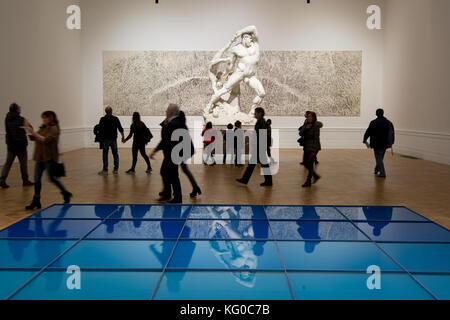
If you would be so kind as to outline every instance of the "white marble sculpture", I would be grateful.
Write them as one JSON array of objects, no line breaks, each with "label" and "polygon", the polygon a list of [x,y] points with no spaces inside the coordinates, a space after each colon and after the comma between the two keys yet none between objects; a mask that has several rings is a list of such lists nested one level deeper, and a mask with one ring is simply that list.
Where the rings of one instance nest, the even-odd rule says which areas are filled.
[{"label": "white marble sculpture", "polygon": [[[259,48],[257,30],[255,26],[249,26],[237,32],[229,43],[214,56],[209,66],[209,74],[214,93],[204,111],[204,117],[206,122],[210,121],[215,125],[225,125],[229,123],[233,123],[238,120],[245,124],[252,124],[256,121],[253,116],[255,108],[260,105],[265,95],[265,91],[263,86],[256,76],[257,67],[260,59],[260,52]],[[256,94],[249,115],[240,111],[240,83],[245,82]],[[241,42],[232,47],[233,43],[241,37]]]}]

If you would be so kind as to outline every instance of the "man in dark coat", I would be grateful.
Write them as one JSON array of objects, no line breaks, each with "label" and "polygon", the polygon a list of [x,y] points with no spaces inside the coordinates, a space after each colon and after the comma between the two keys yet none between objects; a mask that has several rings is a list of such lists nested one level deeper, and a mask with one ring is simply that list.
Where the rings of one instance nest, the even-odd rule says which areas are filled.
[{"label": "man in dark coat", "polygon": [[119,118],[112,115],[113,111],[111,107],[107,106],[105,110],[106,115],[100,119],[98,134],[102,137],[101,145],[103,149],[103,170],[98,173],[101,175],[108,175],[108,156],[109,148],[111,148],[114,160],[114,165],[113,174],[118,174],[119,163],[119,159],[117,143],[118,131],[119,131],[122,137],[122,143],[124,140],[124,130],[120,122]]},{"label": "man in dark coat", "polygon": [[23,186],[30,186],[35,185],[29,179],[27,165],[27,150],[28,142],[25,131],[23,128],[27,120],[20,116],[21,111],[21,107],[14,102],[10,107],[5,120],[6,135],[7,153],[7,159],[0,178],[0,188],[9,188],[6,182],[10,169],[16,157],[19,159],[22,178],[23,182]]},{"label": "man in dark coat", "polygon": [[384,117],[384,113],[383,109],[378,109],[376,112],[377,118],[371,122],[368,128],[365,133],[363,143],[367,145],[367,141],[370,137],[370,146],[374,151],[375,158],[376,162],[376,166],[374,172],[378,177],[385,178],[386,174],[384,165],[383,160],[385,155],[386,149],[391,148],[394,142],[395,133],[394,132],[394,126],[389,120]]},{"label": "man in dark coat", "polygon": [[[178,164],[174,162],[171,156],[173,148],[180,142],[176,141],[172,141],[172,133],[178,129],[185,129],[186,127],[185,123],[180,115],[180,110],[178,105],[172,104],[169,105],[166,111],[166,119],[160,124],[162,128],[161,131],[161,140],[150,156],[151,159],[154,159],[155,154],[162,149],[164,157],[160,172],[163,182],[163,190],[160,194],[161,198],[157,201],[167,201],[170,203],[182,203],[182,193],[180,179],[179,180]],[[173,190],[173,199],[171,200],[171,196]]]},{"label": "man in dark coat", "polygon": [[[260,164],[263,169],[265,181],[259,185],[264,186],[272,186],[272,175],[271,175],[267,157],[267,126],[266,122],[264,118],[265,113],[263,108],[259,107],[255,109],[255,117],[257,121],[255,125],[256,141],[257,146],[256,148],[256,163]],[[256,166],[253,159],[248,166],[241,179],[236,179],[236,181],[243,184],[247,184]],[[262,146],[266,150],[260,150],[260,139],[264,139]],[[265,129],[266,136],[263,135]],[[253,152],[254,153],[255,149],[254,147]],[[253,153],[252,157],[255,157]]]}]

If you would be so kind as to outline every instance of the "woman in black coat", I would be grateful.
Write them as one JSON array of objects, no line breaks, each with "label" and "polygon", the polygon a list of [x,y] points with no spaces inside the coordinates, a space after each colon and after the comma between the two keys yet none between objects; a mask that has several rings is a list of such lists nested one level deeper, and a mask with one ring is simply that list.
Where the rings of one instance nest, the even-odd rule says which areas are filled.
[{"label": "woman in black coat", "polygon": [[301,187],[311,187],[312,179],[314,179],[314,183],[321,178],[314,170],[314,162],[316,158],[317,154],[321,149],[320,138],[320,126],[318,123],[316,113],[310,112],[307,117],[307,121],[305,125],[300,129],[300,134],[303,139],[304,155],[304,159],[305,165],[308,170],[308,174],[306,182]]},{"label": "woman in black coat", "polygon": [[133,137],[132,154],[133,159],[132,166],[126,173],[131,174],[135,173],[136,166],[138,153],[139,152],[144,159],[147,165],[147,170],[145,171],[149,174],[152,170],[149,158],[145,152],[145,148],[146,144],[150,141],[152,136],[150,131],[145,124],[141,121],[139,112],[134,112],[133,117],[132,124],[130,128],[130,132],[126,139],[121,142],[125,143]]}]

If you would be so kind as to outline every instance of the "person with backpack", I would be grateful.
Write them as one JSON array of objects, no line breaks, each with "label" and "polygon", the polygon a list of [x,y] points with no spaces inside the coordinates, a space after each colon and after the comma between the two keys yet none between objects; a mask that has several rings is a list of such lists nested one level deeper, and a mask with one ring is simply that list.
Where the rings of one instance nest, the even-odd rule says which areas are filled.
[{"label": "person with backpack", "polygon": [[146,173],[150,173],[152,170],[150,160],[145,151],[145,146],[150,142],[153,137],[152,133],[149,129],[141,119],[140,115],[137,111],[133,113],[132,122],[129,135],[121,142],[125,143],[133,137],[132,152],[132,167],[125,173],[134,175],[137,161],[138,151],[144,159],[147,165]]},{"label": "person with backpack", "polygon": [[[388,148],[392,148],[395,140],[395,133],[393,124],[388,119],[384,117],[384,109],[377,109],[376,113],[377,119],[373,120],[366,131],[363,139],[363,143],[374,150],[374,154],[376,163],[374,174],[378,177],[382,178],[386,178],[386,173],[383,160],[384,160],[385,153]],[[370,137],[370,145],[366,142]]]}]

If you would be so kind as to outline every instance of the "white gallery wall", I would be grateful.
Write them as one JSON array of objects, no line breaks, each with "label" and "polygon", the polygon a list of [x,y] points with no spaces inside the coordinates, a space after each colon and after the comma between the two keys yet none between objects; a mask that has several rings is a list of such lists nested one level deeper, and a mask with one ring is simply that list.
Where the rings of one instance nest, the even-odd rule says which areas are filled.
[{"label": "white gallery wall", "polygon": [[388,0],[385,7],[384,44],[384,79],[383,105],[390,110],[391,116],[397,127],[397,150],[405,154],[429,160],[450,164],[450,9],[450,0]]},{"label": "white gallery wall", "polygon": [[[361,116],[352,118],[336,117],[320,118],[326,124],[322,132],[323,146],[331,148],[361,148],[362,144],[362,133],[382,101],[382,76],[383,34],[381,30],[370,31],[366,28],[367,7],[372,4],[383,6],[384,1],[366,0],[327,0],[313,1],[308,5],[304,0],[284,0],[280,1],[266,0],[231,0],[227,1],[209,0],[161,0],[159,4],[146,0],[82,0],[82,52],[83,74],[83,100],[86,124],[90,129],[96,124],[103,111],[102,54],[103,50],[219,50],[232,38],[235,32],[247,25],[257,25],[262,50],[363,50]],[[304,120],[302,117],[273,117],[269,116],[273,121],[273,128],[279,128],[281,148],[297,148],[298,133],[297,129]],[[145,120],[155,132],[154,144],[159,133],[158,124],[163,117],[146,117]],[[195,120],[202,121],[201,117],[189,117],[189,127],[193,126]],[[93,135],[88,131],[87,144],[92,145]],[[123,124],[129,127],[130,117],[121,118]]]},{"label": "white gallery wall", "polygon": [[[152,0],[1,0],[0,5],[0,32],[2,44],[0,64],[0,115],[6,114],[9,104],[14,101],[23,106],[24,114],[35,126],[39,125],[41,112],[47,109],[55,110],[60,118],[63,131],[61,145],[63,151],[96,146],[93,142],[92,128],[103,114],[103,92],[102,53],[107,50],[217,50],[223,47],[240,28],[252,24],[258,26],[261,50],[361,50],[363,54],[362,71],[361,113],[359,117],[319,117],[325,126],[322,132],[322,144],[324,148],[363,148],[362,136],[377,107],[384,107],[388,118],[394,121],[397,132],[396,151],[430,160],[450,164],[450,110],[449,69],[450,45],[448,40],[450,5],[449,0],[312,0],[310,5],[304,0],[228,0],[160,0],[158,5]],[[280,129],[280,148],[297,148],[297,128],[303,121],[302,117],[270,117],[273,121],[273,129]],[[82,30],[68,30],[65,26],[67,17],[66,8],[72,4],[80,4],[82,12]],[[382,8],[382,30],[370,30],[366,27],[367,7],[374,4]],[[155,134],[154,145],[159,136],[159,124],[163,116],[143,118]],[[0,120],[0,162],[4,161],[6,154],[4,142],[4,123]],[[192,128],[195,122],[202,122],[201,117],[188,117],[188,125]],[[130,117],[121,117],[124,127],[130,127]]]},{"label": "white gallery wall", "polygon": [[[0,35],[1,43],[0,76],[0,114],[2,119],[0,123],[0,161],[3,165],[6,155],[4,117],[8,111],[10,103],[15,102],[22,106],[22,114],[32,123],[35,128],[40,126],[41,122],[40,114],[46,110],[52,110],[56,112],[61,123],[62,132],[61,145],[62,150],[71,150],[84,147],[84,133],[85,121],[83,117],[83,111],[81,95],[81,33],[67,30],[66,25],[66,8],[71,4],[79,4],[79,1],[71,0],[0,0]],[[28,153],[32,154],[33,148],[32,143]]]}]

